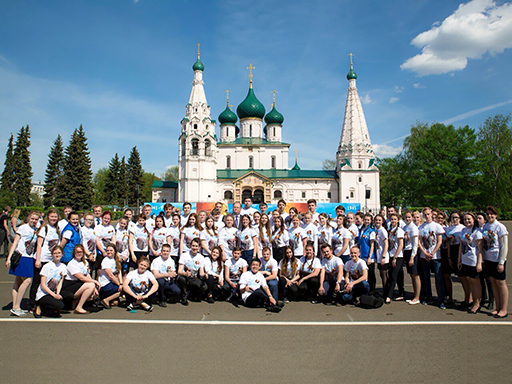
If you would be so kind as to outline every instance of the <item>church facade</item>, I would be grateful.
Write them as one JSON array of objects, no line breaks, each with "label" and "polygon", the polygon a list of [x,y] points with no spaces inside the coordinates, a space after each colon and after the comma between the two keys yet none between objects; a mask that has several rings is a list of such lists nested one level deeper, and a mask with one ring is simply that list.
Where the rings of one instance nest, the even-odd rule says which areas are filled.
[{"label": "church facade", "polygon": [[[216,121],[212,118],[210,107],[206,99],[203,79],[204,67],[199,55],[193,66],[194,76],[191,93],[181,125],[178,159],[179,182],[156,182],[153,186],[153,202],[173,201],[212,202],[221,200],[227,203],[240,202],[248,195],[256,202],[276,203],[281,198],[291,202],[305,202],[310,199],[315,199],[320,203],[360,203],[363,209],[375,211],[380,207],[379,184],[379,170],[374,164],[375,158],[356,84],[357,75],[354,71],[352,61],[347,77],[349,84],[344,118],[339,145],[336,154],[336,168],[332,170],[304,170],[299,167],[296,158],[294,167],[288,169],[289,144],[283,141],[284,117],[276,108],[275,97],[270,111],[266,113],[264,106],[255,95],[252,78],[252,64],[248,67],[250,74],[249,90],[246,97],[238,106],[235,114],[230,108],[228,98],[226,107]],[[216,133],[216,122],[220,125],[220,137]]]}]

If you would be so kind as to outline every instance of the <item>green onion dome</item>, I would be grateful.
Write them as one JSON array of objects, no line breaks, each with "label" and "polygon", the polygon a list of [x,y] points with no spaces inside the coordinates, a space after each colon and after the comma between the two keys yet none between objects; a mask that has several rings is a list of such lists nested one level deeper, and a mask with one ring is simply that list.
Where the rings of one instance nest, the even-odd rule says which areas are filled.
[{"label": "green onion dome", "polygon": [[242,102],[237,108],[237,114],[240,119],[249,118],[257,118],[262,119],[265,115],[265,109],[263,105],[256,97],[251,86],[246,97]]},{"label": "green onion dome", "polygon": [[193,70],[195,71],[197,70],[202,71],[204,70],[204,66],[200,60],[199,57],[198,57],[196,62],[195,62],[193,66]]},{"label": "green onion dome", "polygon": [[347,80],[357,79],[357,76],[354,70],[352,69],[354,68],[350,68],[350,70],[347,75]]},{"label": "green onion dome", "polygon": [[276,110],[274,105],[271,111],[266,115],[264,119],[267,124],[275,124],[282,125],[284,121],[284,119],[283,115]]},{"label": "green onion dome", "polygon": [[227,105],[226,108],[218,117],[218,120],[221,125],[224,124],[228,124],[235,125],[238,119],[235,113],[231,111],[231,110]]}]

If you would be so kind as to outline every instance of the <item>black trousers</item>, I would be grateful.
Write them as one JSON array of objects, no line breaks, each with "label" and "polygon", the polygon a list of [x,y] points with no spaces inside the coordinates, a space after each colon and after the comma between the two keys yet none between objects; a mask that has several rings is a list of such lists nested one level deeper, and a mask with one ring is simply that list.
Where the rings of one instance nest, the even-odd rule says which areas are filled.
[{"label": "black trousers", "polygon": [[375,292],[376,288],[376,275],[375,271],[376,267],[376,263],[374,260],[368,267],[368,282],[370,287],[370,291],[368,292]]},{"label": "black trousers", "polygon": [[221,287],[218,286],[219,280],[216,276],[210,275],[207,276],[206,283],[208,288],[207,292],[212,294],[213,297],[217,299],[221,300],[225,299],[228,295],[230,290],[229,287],[227,290],[225,284]]},{"label": "black trousers", "polygon": [[0,255],[4,255],[6,256],[8,255],[9,247],[9,240],[7,234],[7,233],[4,228],[0,228]]},{"label": "black trousers", "polygon": [[263,307],[267,307],[270,305],[269,296],[264,292],[262,288],[258,288],[258,289],[251,293],[249,297],[248,296],[245,302],[245,306],[249,307],[250,308]]},{"label": "black trousers", "polygon": [[158,296],[160,301],[166,301],[169,299],[173,300],[173,299],[177,301],[181,295],[181,290],[175,282],[171,279],[159,278],[157,280],[159,288],[158,289]]},{"label": "black trousers", "polygon": [[290,299],[297,299],[298,295],[299,289],[297,284],[294,284],[288,287],[286,287],[286,282],[287,282],[285,278],[281,276],[279,279],[279,298],[281,299],[285,298]]},{"label": "black trousers", "polygon": [[41,268],[36,268],[35,265],[35,259],[33,259],[33,266],[34,264],[33,271],[33,276],[29,294],[29,304],[30,308],[34,308],[36,305],[36,299],[35,301],[37,291],[41,281],[41,278],[40,273],[42,268],[46,263],[41,262]]},{"label": "black trousers", "polygon": [[58,300],[51,296],[51,295],[48,294],[44,296],[36,303],[41,307],[41,314],[44,315],[51,315],[64,309],[64,304],[63,300]]},{"label": "black trousers", "polygon": [[310,297],[316,297],[318,293],[318,290],[320,286],[319,276],[315,276],[304,281],[298,286],[298,291],[300,296],[304,299]]},{"label": "black trousers", "polygon": [[[402,271],[402,277],[403,275],[403,258],[396,258],[396,266],[392,268],[392,263],[390,263],[390,268],[388,271],[388,276],[387,285],[386,289],[384,293],[385,298],[393,298],[394,289],[397,282],[398,274],[399,276],[400,271]],[[402,279],[403,281],[403,276]]]},{"label": "black trousers", "polygon": [[187,277],[181,275],[177,277],[177,283],[181,291],[181,297],[184,298],[188,297],[189,292],[198,297],[205,294],[208,289],[206,283],[198,277]]}]

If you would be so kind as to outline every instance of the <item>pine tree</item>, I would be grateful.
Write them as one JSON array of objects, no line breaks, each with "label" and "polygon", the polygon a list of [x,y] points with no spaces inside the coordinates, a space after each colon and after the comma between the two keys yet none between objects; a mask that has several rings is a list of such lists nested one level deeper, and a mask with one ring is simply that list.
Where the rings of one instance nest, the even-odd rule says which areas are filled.
[{"label": "pine tree", "polygon": [[32,170],[30,162],[30,154],[29,150],[30,144],[30,130],[28,124],[26,127],[22,127],[18,134],[13,154],[14,170],[15,179],[13,188],[15,201],[17,205],[24,206],[28,205],[30,202],[30,193],[32,186]]},{"label": "pine tree", "polygon": [[73,132],[69,145],[65,148],[65,158],[63,168],[62,185],[58,186],[55,204],[59,206],[70,205],[76,210],[89,209],[92,205],[93,188],[92,181],[91,161],[86,138],[82,125]]},{"label": "pine tree", "polygon": [[64,153],[63,141],[61,135],[59,134],[50,150],[47,167],[45,174],[45,192],[43,200],[45,209],[46,208],[53,206],[56,195],[57,188],[61,186],[62,184],[61,178],[63,173]]},{"label": "pine tree", "polygon": [[104,194],[106,197],[108,203],[116,205],[118,204],[119,197],[120,175],[121,167],[121,163],[119,160],[118,154],[116,153],[109,163],[109,167],[105,184]]},{"label": "pine tree", "polygon": [[4,169],[2,173],[1,178],[0,195],[8,200],[13,199],[14,195],[13,187],[16,179],[14,172],[14,138],[12,133],[8,143],[7,149],[6,156],[4,164]]},{"label": "pine tree", "polygon": [[144,172],[142,168],[141,163],[140,155],[138,151],[136,146],[131,150],[127,165],[127,182],[129,206],[134,206],[137,202],[137,198],[133,196],[138,185],[141,194],[144,186]]},{"label": "pine tree", "polygon": [[127,182],[127,166],[125,158],[125,156],[123,156],[121,162],[119,177],[119,183],[118,187],[119,195],[119,201],[118,205],[123,206],[127,204],[128,193]]}]

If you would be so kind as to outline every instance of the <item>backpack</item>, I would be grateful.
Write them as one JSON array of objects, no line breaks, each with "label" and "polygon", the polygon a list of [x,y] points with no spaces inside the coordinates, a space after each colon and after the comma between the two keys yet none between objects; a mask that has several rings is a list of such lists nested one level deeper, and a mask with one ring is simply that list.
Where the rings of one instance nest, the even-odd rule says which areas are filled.
[{"label": "backpack", "polygon": [[380,295],[363,295],[360,297],[360,301],[359,305],[361,308],[368,309],[374,309],[382,307],[384,303],[384,301]]}]

